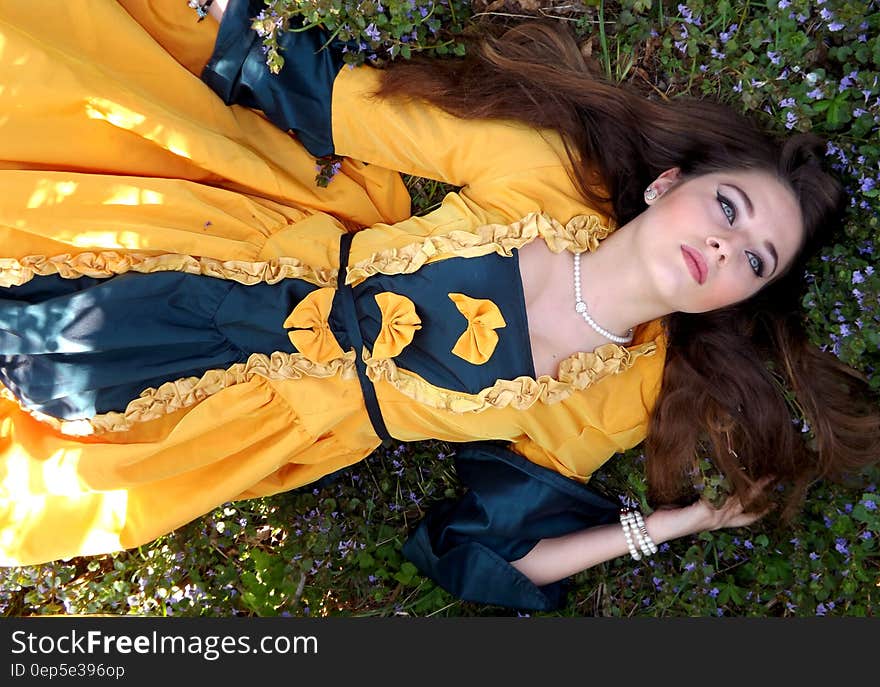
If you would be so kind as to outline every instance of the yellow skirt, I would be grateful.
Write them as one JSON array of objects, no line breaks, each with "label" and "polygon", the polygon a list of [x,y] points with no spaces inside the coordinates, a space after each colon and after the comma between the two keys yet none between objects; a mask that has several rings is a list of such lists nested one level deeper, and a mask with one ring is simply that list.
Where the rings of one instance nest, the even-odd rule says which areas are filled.
[{"label": "yellow skirt", "polygon": [[[0,281],[1,286],[15,285],[37,274],[62,273],[74,264],[84,273],[109,261],[171,254],[207,258],[229,264],[261,262],[293,254],[317,268],[335,268],[339,233],[380,222],[396,222],[410,215],[410,199],[397,173],[348,161],[327,189],[315,185],[316,162],[296,141],[251,110],[226,106],[197,76],[212,51],[217,25],[212,19],[200,22],[184,0],[83,0],[46,4],[0,0]],[[20,565],[117,550],[143,544],[233,499],[267,495],[299,486],[365,457],[378,443],[366,414],[357,379],[340,375],[323,378],[249,375],[194,404],[174,388],[159,402],[165,409],[124,432],[78,436],[21,408],[9,391],[0,388],[0,564]]]}]

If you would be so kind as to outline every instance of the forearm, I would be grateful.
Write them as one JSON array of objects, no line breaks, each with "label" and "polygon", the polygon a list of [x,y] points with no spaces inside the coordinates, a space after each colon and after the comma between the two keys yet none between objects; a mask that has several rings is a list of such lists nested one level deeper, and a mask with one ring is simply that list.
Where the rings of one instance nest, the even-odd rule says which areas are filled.
[{"label": "forearm", "polygon": [[[542,540],[524,557],[512,562],[511,565],[531,579],[538,586],[550,584],[598,564],[630,553],[620,524],[611,524],[591,528],[560,537]],[[705,507],[694,506],[656,511],[644,519],[650,538],[658,544],[701,531],[709,526],[705,518]]]}]

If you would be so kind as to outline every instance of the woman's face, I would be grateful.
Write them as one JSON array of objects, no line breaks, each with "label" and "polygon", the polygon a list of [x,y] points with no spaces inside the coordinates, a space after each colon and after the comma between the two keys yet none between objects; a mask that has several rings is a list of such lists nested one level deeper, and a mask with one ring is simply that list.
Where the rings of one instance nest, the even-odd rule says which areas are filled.
[{"label": "woman's face", "polygon": [[749,298],[784,272],[794,258],[802,243],[803,235],[801,211],[792,191],[772,174],[756,170],[721,172],[683,179],[675,169],[665,172],[652,185],[660,194],[640,216],[643,257],[661,296],[672,311],[697,313],[718,309]]}]

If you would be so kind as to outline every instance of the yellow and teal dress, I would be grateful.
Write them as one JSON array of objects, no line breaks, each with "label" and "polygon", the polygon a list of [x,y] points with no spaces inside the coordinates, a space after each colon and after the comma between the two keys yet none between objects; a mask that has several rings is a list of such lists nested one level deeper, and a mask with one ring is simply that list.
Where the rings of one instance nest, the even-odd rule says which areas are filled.
[{"label": "yellow and teal dress", "polygon": [[[614,506],[583,484],[605,459],[642,441],[662,373],[664,341],[658,322],[641,326],[629,348],[611,344],[568,357],[555,377],[535,375],[517,256],[520,247],[540,239],[555,251],[594,251],[613,226],[601,212],[584,205],[565,170],[565,152],[556,135],[511,122],[463,122],[424,104],[374,100],[378,74],[369,67],[351,69],[327,56],[309,79],[259,72],[261,52],[246,19],[260,3],[232,2],[220,30],[175,0],[63,3],[50,14],[14,0],[0,0],[0,247],[0,562],[10,566],[118,550],[146,543],[230,500],[267,495],[301,486],[364,458],[387,437],[405,441],[439,439],[458,443],[457,469],[469,490],[462,500],[438,504],[415,530],[404,550],[422,571],[462,598],[525,608],[550,608],[562,602],[563,585],[535,586],[506,562],[523,556],[538,540],[616,518]],[[425,217],[413,217],[398,170],[461,186]],[[346,157],[340,172],[326,189],[315,186],[315,160],[301,143]]]}]

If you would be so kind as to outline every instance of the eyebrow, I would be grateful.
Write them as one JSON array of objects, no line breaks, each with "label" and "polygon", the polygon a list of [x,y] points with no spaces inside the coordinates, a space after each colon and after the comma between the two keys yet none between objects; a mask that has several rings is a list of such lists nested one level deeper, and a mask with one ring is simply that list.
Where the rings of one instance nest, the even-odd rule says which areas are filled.
[{"label": "eyebrow", "polygon": [[752,203],[748,195],[738,186],[734,184],[730,183],[721,184],[727,186],[733,189],[741,196],[744,201],[749,218],[752,219],[754,215],[754,208]]},{"label": "eyebrow", "polygon": [[[750,198],[739,186],[731,183],[724,183],[723,185],[730,187],[742,197],[746,208],[747,214],[751,220],[754,216],[754,208]],[[768,240],[764,242],[764,246],[774,261],[773,269],[768,275],[768,279],[776,271],[778,264],[778,254],[773,244]]]},{"label": "eyebrow", "polygon": [[768,273],[768,278],[772,276],[775,272],[778,265],[778,256],[774,246],[769,240],[764,242],[764,246],[770,254],[774,261],[774,266],[769,275]]}]

